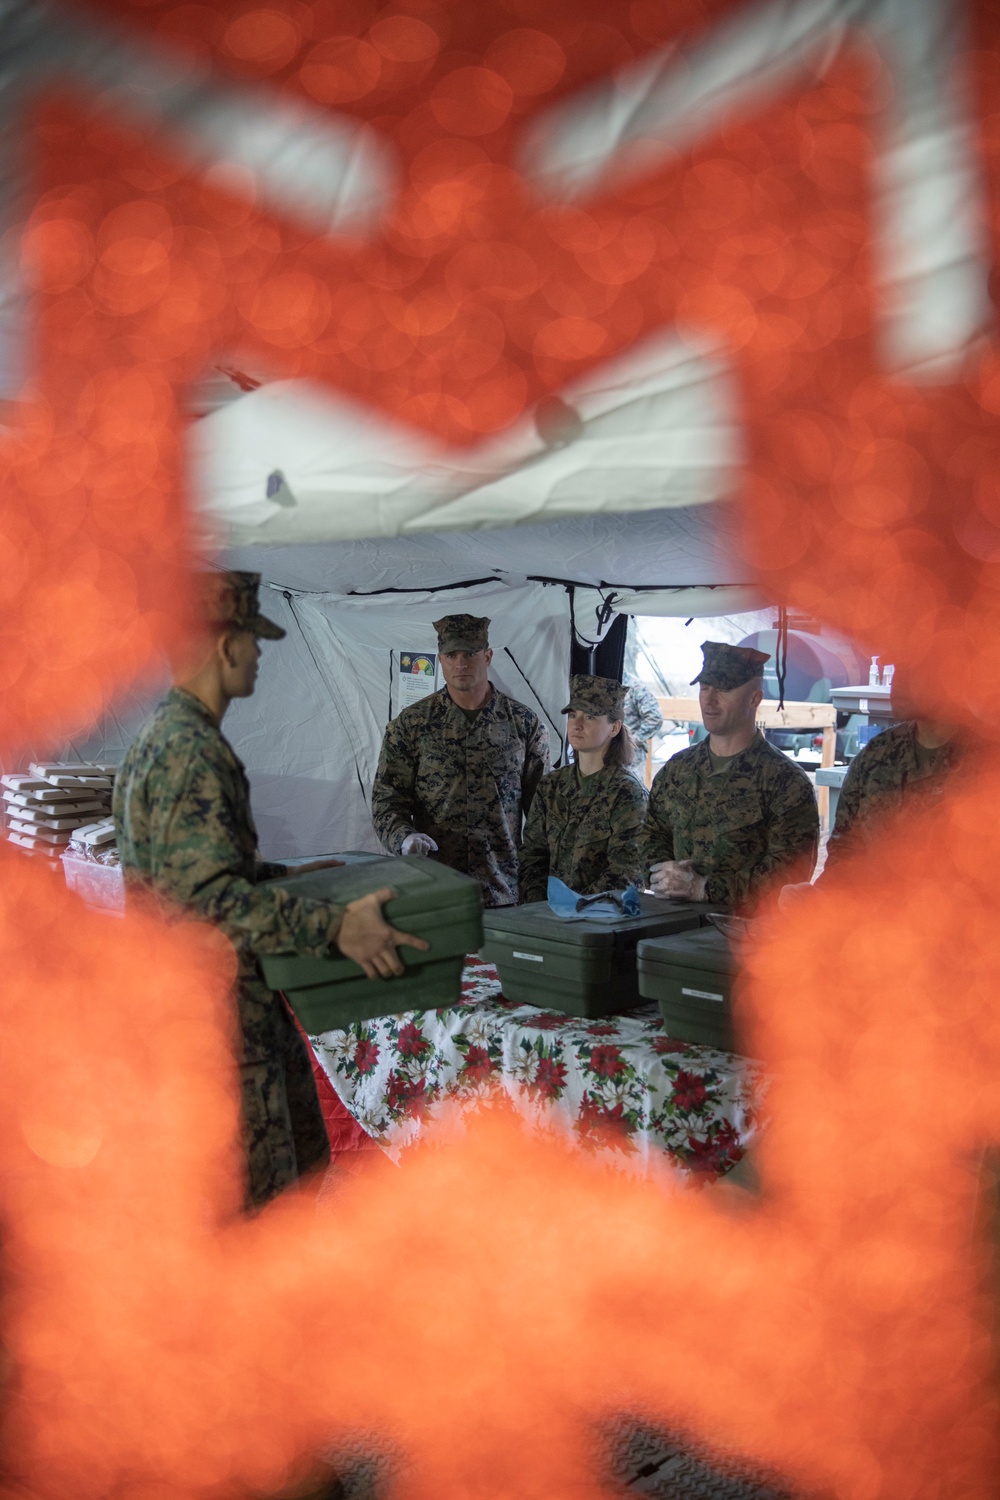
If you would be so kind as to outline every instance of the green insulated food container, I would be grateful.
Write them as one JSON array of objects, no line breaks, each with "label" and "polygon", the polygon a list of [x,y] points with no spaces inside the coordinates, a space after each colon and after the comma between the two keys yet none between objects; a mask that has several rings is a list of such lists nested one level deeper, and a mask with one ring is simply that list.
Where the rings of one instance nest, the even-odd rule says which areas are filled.
[{"label": "green insulated food container", "polygon": [[402,976],[386,980],[369,980],[354,961],[338,956],[322,959],[290,954],[259,955],[267,985],[284,992],[307,1033],[314,1035],[378,1016],[443,1007],[459,1002],[464,956],[478,950],[482,939],[481,899],[479,882],[421,856],[362,859],[340,868],[298,875],[290,873],[269,883],[302,897],[329,900],[343,905],[383,887],[392,887],[398,894],[384,906],[384,916],[395,928],[429,940],[427,953],[403,946],[397,950],[407,970]]},{"label": "green insulated food container", "polygon": [[340,861],[344,864],[350,864],[383,860],[387,857],[382,853],[375,853],[364,851],[346,851],[329,854],[310,855],[278,861],[285,864],[294,874],[297,866],[314,862],[320,859],[335,859]]},{"label": "green insulated food container", "polygon": [[638,947],[638,975],[640,994],[658,1002],[668,1034],[682,1041],[709,1045],[729,1051],[738,1050],[733,1033],[731,996],[737,965],[730,945],[722,933],[707,925],[697,930],[646,939]]},{"label": "green insulated food container", "polygon": [[594,919],[566,920],[556,915],[545,901],[485,911],[483,958],[496,965],[505,998],[586,1018],[616,1014],[641,1004],[636,968],[636,948],[641,939],[698,927],[712,904],[675,902],[643,895],[641,915],[606,921]]}]

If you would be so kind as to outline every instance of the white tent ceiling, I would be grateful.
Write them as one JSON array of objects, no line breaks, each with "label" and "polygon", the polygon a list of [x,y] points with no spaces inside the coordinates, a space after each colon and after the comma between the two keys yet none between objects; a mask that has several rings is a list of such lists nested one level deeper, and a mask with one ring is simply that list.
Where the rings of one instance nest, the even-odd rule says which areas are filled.
[{"label": "white tent ceiling", "polygon": [[[366,779],[389,704],[385,694],[391,649],[432,647],[429,621],[459,601],[496,618],[497,643],[523,662],[548,712],[557,710],[568,662],[570,594],[528,579],[561,578],[582,587],[574,602],[586,635],[611,588],[627,610],[717,614],[756,603],[751,594],[708,594],[706,587],[752,585],[737,552],[731,502],[738,497],[742,445],[735,383],[724,353],[688,331],[672,328],[562,391],[565,421],[542,422],[538,411],[478,448],[455,454],[327,389],[247,371],[262,387],[246,394],[224,373],[225,355],[188,394],[191,490],[222,561],[262,571],[279,615],[291,613],[293,627],[256,699],[233,716],[233,738],[248,764],[269,853],[362,838]],[[750,0],[690,46],[661,50],[542,112],[521,145],[519,168],[544,199],[565,201],[645,169],[836,60],[845,47],[877,45],[893,79],[873,181],[873,238],[879,290],[882,367],[910,381],[945,376],[990,318],[976,148],[955,50],[965,43],[961,0]],[[276,210],[292,210],[318,231],[372,231],[399,175],[390,144],[368,126],[258,84],[224,82],[205,69],[122,34],[66,0],[0,0],[0,229],[14,229],[30,208],[32,160],[24,120],[42,90],[68,81],[108,108],[170,132],[194,165],[237,174]],[[0,402],[14,399],[30,371],[30,330],[16,234],[0,233]],[[501,648],[501,685],[532,701]]]},{"label": "white tent ceiling", "polygon": [[[245,396],[216,366],[189,396],[191,410],[211,414],[193,436],[193,472],[202,509],[222,544],[261,545],[482,527],[584,514],[705,505],[736,493],[741,444],[731,373],[721,351],[680,330],[670,330],[561,393],[581,420],[559,440],[544,442],[530,413],[510,431],[465,454],[443,452],[412,431],[303,383],[275,382]],[[725,117],[751,110],[833,63],[844,48],[875,43],[893,78],[874,181],[873,227],[881,296],[881,355],[886,368],[914,379],[945,373],[990,317],[974,133],[955,53],[965,42],[961,0],[750,0],[689,46],[665,48],[540,113],[520,146],[519,168],[543,197],[562,202],[642,171],[714,130]],[[228,83],[198,64],[124,33],[65,0],[0,0],[0,211],[3,223],[15,226],[30,205],[31,161],[23,120],[41,91],[68,81],[111,110],[166,130],[194,165],[237,173],[276,209],[292,210],[318,231],[373,229],[399,175],[390,144],[368,125],[257,83]],[[0,399],[14,397],[29,368],[26,301],[15,236],[0,237]],[[267,477],[278,470],[288,485],[268,498]],[[727,556],[724,576],[696,581],[736,582]]]},{"label": "white tent ceiling", "polygon": [[536,526],[359,539],[284,546],[226,547],[219,557],[226,565],[261,570],[269,581],[303,591],[364,594],[387,589],[434,589],[500,575],[552,578],[589,586],[608,584],[646,588],[741,583],[747,573],[738,553],[735,517],[730,507],[714,506],[651,511],[628,515],[598,515],[541,523]]},{"label": "white tent ceiling", "polygon": [[207,522],[225,542],[254,545],[469,529],[580,516],[710,504],[733,492],[740,454],[736,393],[724,363],[706,346],[670,334],[649,341],[563,390],[563,427],[546,443],[530,413],[503,434],[466,452],[451,450],[400,424],[303,381],[274,382],[197,422],[191,434],[194,487]]}]

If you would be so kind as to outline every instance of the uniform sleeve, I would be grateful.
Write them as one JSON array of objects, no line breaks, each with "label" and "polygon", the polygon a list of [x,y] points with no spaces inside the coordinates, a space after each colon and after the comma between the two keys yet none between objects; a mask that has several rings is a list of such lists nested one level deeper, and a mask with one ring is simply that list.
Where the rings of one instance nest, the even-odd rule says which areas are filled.
[{"label": "uniform sleeve", "polygon": [[522,780],[522,810],[527,815],[542,777],[550,771],[550,753],[548,733],[541,721],[532,713],[528,730],[524,769]]},{"label": "uniform sleeve", "polygon": [[327,957],[333,947],[344,909],[334,903],[295,897],[278,886],[260,885],[240,874],[244,855],[239,826],[242,813],[234,797],[231,779],[211,756],[202,755],[189,762],[179,785],[170,784],[148,800],[153,814],[151,833],[158,848],[157,883],[173,897],[220,927],[234,941],[262,953],[295,952],[306,956]]},{"label": "uniform sleeve", "polygon": [[861,752],[853,758],[845,777],[838,801],[834,827],[828,840],[824,875],[855,850],[859,841],[858,819],[865,797],[865,766]]},{"label": "uniform sleeve", "polygon": [[769,799],[766,853],[753,867],[730,871],[719,871],[709,874],[706,884],[706,899],[739,908],[759,898],[767,887],[808,881],[814,867],[819,843],[819,823],[818,808],[812,786],[804,776],[796,775],[778,783]]},{"label": "uniform sleeve", "polygon": [[607,848],[608,871],[606,888],[614,890],[621,889],[633,884],[642,889],[647,884],[648,870],[643,858],[643,832],[647,806],[647,792],[630,774],[627,784],[623,784],[612,807],[610,819],[611,832]]},{"label": "uniform sleeve", "polygon": [[670,807],[673,791],[668,762],[657,774],[650,790],[640,842],[641,861],[646,872],[655,863],[671,861],[675,858],[673,831],[670,820]]},{"label": "uniform sleeve", "polygon": [[543,789],[539,789],[533,800],[526,822],[522,846],[519,855],[519,894],[522,903],[545,900],[547,893],[547,882],[550,866],[550,855],[548,839],[548,800]]},{"label": "uniform sleeve", "polygon": [[632,709],[631,719],[628,726],[634,737],[644,741],[648,740],[663,727],[663,717],[655,696],[643,685],[638,685],[631,690],[629,704]]},{"label": "uniform sleeve", "polygon": [[405,838],[415,831],[416,793],[416,757],[411,738],[401,717],[397,717],[387,725],[372,789],[371,808],[372,822],[376,835],[388,853],[399,854]]}]

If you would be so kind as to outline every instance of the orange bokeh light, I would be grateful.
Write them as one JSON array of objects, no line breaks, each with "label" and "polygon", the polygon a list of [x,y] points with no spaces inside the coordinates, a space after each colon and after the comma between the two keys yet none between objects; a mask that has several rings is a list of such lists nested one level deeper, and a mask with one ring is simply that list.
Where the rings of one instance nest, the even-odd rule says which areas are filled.
[{"label": "orange bokeh light", "polygon": [[[988,766],[924,822],[896,830],[853,880],[768,930],[742,997],[756,1051],[774,1072],[757,1207],[625,1181],[494,1120],[396,1174],[360,1179],[323,1209],[295,1194],[240,1222],[225,948],[198,928],[96,917],[34,865],[4,851],[0,912],[4,1339],[17,1371],[4,1415],[12,1485],[33,1496],[218,1497],[273,1486],[344,1426],[375,1424],[400,1437],[416,1461],[400,1495],[466,1494],[488,1477],[495,1495],[597,1494],[584,1434],[588,1417],[624,1400],[721,1439],[845,1500],[984,1500],[999,1472],[983,1257],[970,1227],[980,1181],[969,1162],[1000,1131],[996,773]],[[723,349],[738,379],[748,451],[741,481],[746,551],[766,591],[838,626],[910,670],[938,714],[995,738],[1000,643],[998,357],[992,340],[970,352],[961,382],[916,389],[879,370],[869,214],[873,144],[886,90],[870,55],[792,93],[639,180],[610,187],[574,208],[546,203],[512,166],[512,143],[538,90],[568,91],[729,7],[635,3],[613,18],[596,0],[549,8],[544,44],[529,45],[536,7],[347,6],[108,4],[111,10],[188,44],[237,77],[256,76],[371,120],[397,143],[406,183],[373,239],[334,238],[270,212],[231,174],[191,172],[169,146],[67,100],[46,109],[36,127],[41,183],[23,248],[37,291],[37,366],[20,427],[1,449],[0,742],[56,742],[183,637],[191,551],[178,394],[220,349],[244,351],[275,373],[317,379],[459,446],[505,427],[573,377],[664,328]],[[995,239],[1000,155],[1000,22],[984,2],[971,59]]]}]

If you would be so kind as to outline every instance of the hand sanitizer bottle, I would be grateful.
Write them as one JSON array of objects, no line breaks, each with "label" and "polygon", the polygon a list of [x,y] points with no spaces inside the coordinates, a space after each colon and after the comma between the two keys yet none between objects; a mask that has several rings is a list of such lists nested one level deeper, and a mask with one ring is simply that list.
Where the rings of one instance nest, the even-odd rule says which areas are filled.
[{"label": "hand sanitizer bottle", "polygon": [[882,687],[891,690],[892,682],[895,669],[894,664],[887,664],[883,670],[882,677]]},{"label": "hand sanitizer bottle", "polygon": [[880,687],[879,664],[879,659],[877,655],[873,655],[871,661],[868,683],[868,687]]}]

